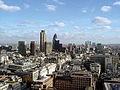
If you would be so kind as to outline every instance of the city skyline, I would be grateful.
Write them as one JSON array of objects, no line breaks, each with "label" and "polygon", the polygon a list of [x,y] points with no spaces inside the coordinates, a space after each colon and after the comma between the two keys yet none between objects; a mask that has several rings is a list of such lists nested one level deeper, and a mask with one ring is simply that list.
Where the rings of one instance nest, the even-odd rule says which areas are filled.
[{"label": "city skyline", "polygon": [[66,44],[70,43],[83,44],[84,42],[89,40],[93,42],[107,44],[119,44],[120,34],[119,14],[120,2],[119,0],[110,0],[112,1],[106,0],[89,0],[87,1],[79,0],[35,0],[37,1],[31,0],[23,0],[19,1],[13,0],[0,0],[0,43],[4,43],[7,44],[12,43],[16,44],[19,41],[26,41],[28,42],[33,41],[37,41],[39,44],[39,34],[41,30],[45,30],[46,31],[47,41],[52,41],[53,35],[56,33],[61,42],[62,43]]}]

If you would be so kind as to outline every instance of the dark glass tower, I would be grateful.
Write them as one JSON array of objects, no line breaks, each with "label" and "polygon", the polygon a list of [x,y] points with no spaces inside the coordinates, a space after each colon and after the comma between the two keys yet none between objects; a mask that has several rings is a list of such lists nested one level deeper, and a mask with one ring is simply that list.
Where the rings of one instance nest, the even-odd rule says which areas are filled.
[{"label": "dark glass tower", "polygon": [[24,41],[19,41],[18,44],[18,52],[23,56],[27,55],[26,54],[26,42]]},{"label": "dark glass tower", "polygon": [[36,45],[35,41],[31,41],[30,48],[30,54],[34,56],[36,55]]},{"label": "dark glass tower", "polygon": [[57,38],[57,34],[54,34],[53,39],[53,50],[57,49],[56,48],[56,44],[55,46]]}]

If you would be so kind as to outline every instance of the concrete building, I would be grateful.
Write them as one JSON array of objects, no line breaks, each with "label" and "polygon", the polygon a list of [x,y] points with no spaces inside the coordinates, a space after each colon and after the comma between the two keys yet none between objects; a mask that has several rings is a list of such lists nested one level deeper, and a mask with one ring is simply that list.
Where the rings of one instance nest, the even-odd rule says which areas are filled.
[{"label": "concrete building", "polygon": [[90,52],[91,42],[92,41],[85,41],[85,46],[87,54],[88,53]]},{"label": "concrete building", "polygon": [[36,55],[36,45],[35,41],[31,41],[30,48],[30,54],[34,56]]},{"label": "concrete building", "polygon": [[31,89],[34,90],[39,90],[37,89],[42,90],[54,90],[52,89],[48,89],[53,87],[53,77],[52,76],[48,76],[39,80],[35,80],[33,84],[31,85]]},{"label": "concrete building", "polygon": [[112,57],[104,55],[93,55],[95,56],[90,56],[90,60],[100,64],[101,66],[101,73],[106,72],[106,68],[107,69],[109,64],[112,64]]},{"label": "concrete building", "polygon": [[100,43],[98,43],[95,49],[95,52],[99,54],[104,54],[104,46]]},{"label": "concrete building", "polygon": [[50,75],[51,74],[55,71],[56,65],[57,64],[51,63],[52,64],[49,63],[47,64],[41,68],[40,73],[41,78],[42,77],[46,77],[46,75]]},{"label": "concrete building", "polygon": [[8,70],[15,71],[25,71],[29,69],[34,68],[36,67],[36,63],[24,62],[25,63],[21,63],[17,64],[18,63],[14,64],[10,64],[8,67]]},{"label": "concrete building", "polygon": [[0,52],[1,54],[4,53],[5,50],[5,54],[7,52],[11,52],[12,50],[12,46],[6,45],[2,46],[0,46]]},{"label": "concrete building", "polygon": [[39,78],[39,69],[31,69],[24,72],[17,72],[16,71],[16,75],[18,73],[18,75],[21,75],[23,82],[28,83],[32,83]]},{"label": "concrete building", "polygon": [[27,55],[26,54],[26,42],[24,41],[19,41],[18,44],[18,53],[19,53],[23,56]]},{"label": "concrete building", "polygon": [[0,90],[8,90],[9,84],[2,82],[4,83],[0,83]]},{"label": "concrete building", "polygon": [[91,41],[85,41],[85,46],[87,47],[91,45]]},{"label": "concrete building", "polygon": [[0,90],[23,90],[21,88],[22,84],[21,84],[22,82],[22,78],[19,77],[15,75],[4,75],[4,79],[3,80],[0,75],[0,79]]},{"label": "concrete building", "polygon": [[100,77],[99,76],[101,72],[101,65],[97,63],[91,63],[90,66],[90,70],[94,76]]},{"label": "concrete building", "polygon": [[72,52],[73,48],[72,43],[71,42],[68,46],[69,52]]},{"label": "concrete building", "polygon": [[105,82],[104,85],[104,90],[120,90],[120,83],[116,83],[112,82],[113,83],[109,82]]},{"label": "concrete building", "polygon": [[42,30],[40,33],[40,52],[45,52],[45,45],[46,39],[45,30]]},{"label": "concrete building", "polygon": [[52,43],[50,42],[45,42],[45,54],[50,54],[52,51]]},{"label": "concrete building", "polygon": [[70,73],[70,71],[66,71],[65,73],[59,74],[54,74],[53,81],[54,82],[53,85],[57,90],[62,90],[60,89],[65,90],[85,90],[86,87],[92,87],[92,75],[87,72],[76,72]]},{"label": "concrete building", "polygon": [[9,58],[8,55],[4,54],[1,54],[0,57],[0,63],[5,64],[3,65],[7,65],[7,62],[9,62]]}]

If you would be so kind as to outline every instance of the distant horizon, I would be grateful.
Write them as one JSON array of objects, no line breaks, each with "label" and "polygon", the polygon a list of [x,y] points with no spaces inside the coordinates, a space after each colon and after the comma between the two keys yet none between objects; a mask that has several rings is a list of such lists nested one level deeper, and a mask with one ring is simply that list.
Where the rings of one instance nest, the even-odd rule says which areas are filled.
[{"label": "distant horizon", "polygon": [[[18,41],[17,43],[0,43],[0,45],[18,45]],[[110,43],[106,44],[108,43],[104,44],[106,43],[101,43],[103,45],[120,45],[119,43],[117,44],[118,43],[114,43],[108,44]],[[72,44],[79,45],[85,45],[85,43],[75,44],[77,43],[73,43]],[[63,43],[60,42],[61,44],[66,45],[70,44],[72,43],[66,43],[67,44]],[[30,41],[29,43],[25,41],[26,43],[26,45],[30,45]],[[36,45],[40,46],[39,45],[41,44],[37,42]],[[97,44],[101,42],[99,42],[97,43],[96,41],[95,44]],[[48,42],[50,42],[49,40]]]}]

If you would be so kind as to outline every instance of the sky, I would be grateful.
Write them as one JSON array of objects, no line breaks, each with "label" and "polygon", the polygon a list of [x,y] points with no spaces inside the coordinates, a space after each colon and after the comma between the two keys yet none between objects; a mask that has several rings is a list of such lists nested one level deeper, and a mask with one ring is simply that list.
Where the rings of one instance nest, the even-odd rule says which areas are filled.
[{"label": "sky", "polygon": [[47,38],[47,41],[52,41],[53,35],[56,33],[60,42],[64,44],[73,43],[80,44],[84,44],[84,42],[89,40],[90,41],[98,43],[109,44],[120,44],[120,0],[0,0],[0,44],[17,44],[19,40],[20,41],[25,41],[28,43],[31,41],[37,41],[39,44],[39,35],[41,30],[45,30]]}]

